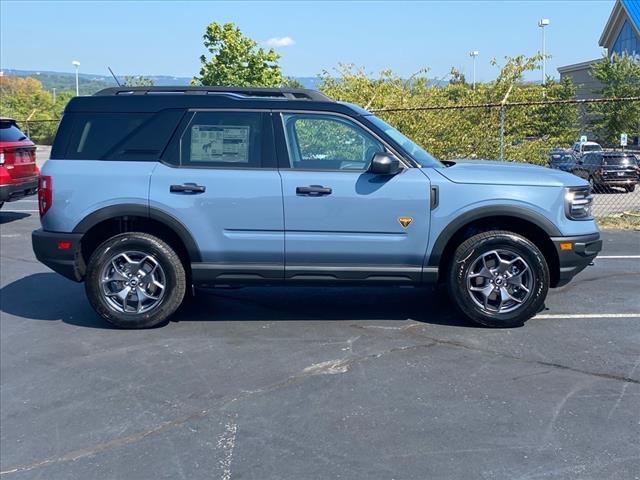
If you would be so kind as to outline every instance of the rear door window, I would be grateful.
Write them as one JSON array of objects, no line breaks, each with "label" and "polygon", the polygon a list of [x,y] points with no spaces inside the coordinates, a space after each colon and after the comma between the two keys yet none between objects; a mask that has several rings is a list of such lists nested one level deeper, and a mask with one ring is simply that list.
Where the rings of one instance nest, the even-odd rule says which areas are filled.
[{"label": "rear door window", "polygon": [[265,142],[273,137],[269,136],[270,126],[264,113],[256,112],[201,111],[195,113],[180,137],[180,162],[181,166],[238,169],[251,168],[264,168],[270,166],[269,155],[263,154],[268,148]]}]

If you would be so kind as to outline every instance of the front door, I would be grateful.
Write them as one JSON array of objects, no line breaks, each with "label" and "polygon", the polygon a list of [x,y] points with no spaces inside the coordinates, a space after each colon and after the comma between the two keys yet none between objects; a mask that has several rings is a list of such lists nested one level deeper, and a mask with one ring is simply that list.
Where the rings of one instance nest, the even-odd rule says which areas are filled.
[{"label": "front door", "polygon": [[150,189],[150,210],[159,210],[172,216],[188,230],[195,241],[202,258],[192,268],[195,283],[221,284],[284,279],[284,242],[281,180],[276,167],[270,112],[197,111],[188,113],[183,125],[165,154],[167,164],[159,164],[152,174]]},{"label": "front door", "polygon": [[430,216],[429,180],[418,168],[405,168],[398,175],[386,176],[367,173],[368,166],[376,152],[386,151],[387,147],[372,133],[349,117],[333,114],[296,112],[274,114],[274,122],[283,122],[275,128],[280,143],[280,172],[282,179],[285,221],[285,279],[292,281],[313,281],[420,282],[428,239]]}]

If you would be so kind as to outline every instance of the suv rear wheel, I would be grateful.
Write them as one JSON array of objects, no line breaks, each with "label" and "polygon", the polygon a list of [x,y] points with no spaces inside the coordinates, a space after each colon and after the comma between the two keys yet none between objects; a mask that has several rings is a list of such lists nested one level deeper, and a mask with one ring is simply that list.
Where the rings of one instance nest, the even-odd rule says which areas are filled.
[{"label": "suv rear wheel", "polygon": [[490,231],[473,236],[464,242],[456,249],[449,274],[448,285],[450,294],[462,312],[473,321],[482,325],[494,327],[512,327],[519,326],[539,312],[543,307],[550,281],[548,266],[542,253],[532,242],[517,234],[506,231]]},{"label": "suv rear wheel", "polygon": [[92,254],[88,264],[85,285],[87,295],[94,309],[109,322],[121,328],[149,328],[163,324],[179,307],[184,297],[186,288],[185,271],[181,259],[167,243],[152,235],[139,232],[132,232],[117,235],[102,243]]}]

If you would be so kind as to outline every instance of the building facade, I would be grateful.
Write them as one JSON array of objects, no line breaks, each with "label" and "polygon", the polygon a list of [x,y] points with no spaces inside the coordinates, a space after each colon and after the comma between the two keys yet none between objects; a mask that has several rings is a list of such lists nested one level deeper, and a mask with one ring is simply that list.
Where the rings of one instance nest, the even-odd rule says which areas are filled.
[{"label": "building facade", "polygon": [[[609,56],[613,54],[634,56],[640,59],[640,0],[617,0],[606,24],[599,41],[599,45],[604,48]],[[577,87],[576,97],[580,99],[589,98],[598,98],[603,87],[599,82],[591,77],[591,67],[602,59],[596,59],[557,68],[562,80],[568,76]]]}]

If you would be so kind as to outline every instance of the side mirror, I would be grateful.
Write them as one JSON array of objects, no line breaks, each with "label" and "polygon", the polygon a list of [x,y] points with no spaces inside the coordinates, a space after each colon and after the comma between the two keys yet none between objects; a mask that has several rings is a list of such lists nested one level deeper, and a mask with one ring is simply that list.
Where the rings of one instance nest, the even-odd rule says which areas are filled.
[{"label": "side mirror", "polygon": [[400,161],[392,155],[384,152],[379,152],[374,155],[368,170],[369,173],[381,175],[395,175],[401,171]]}]

